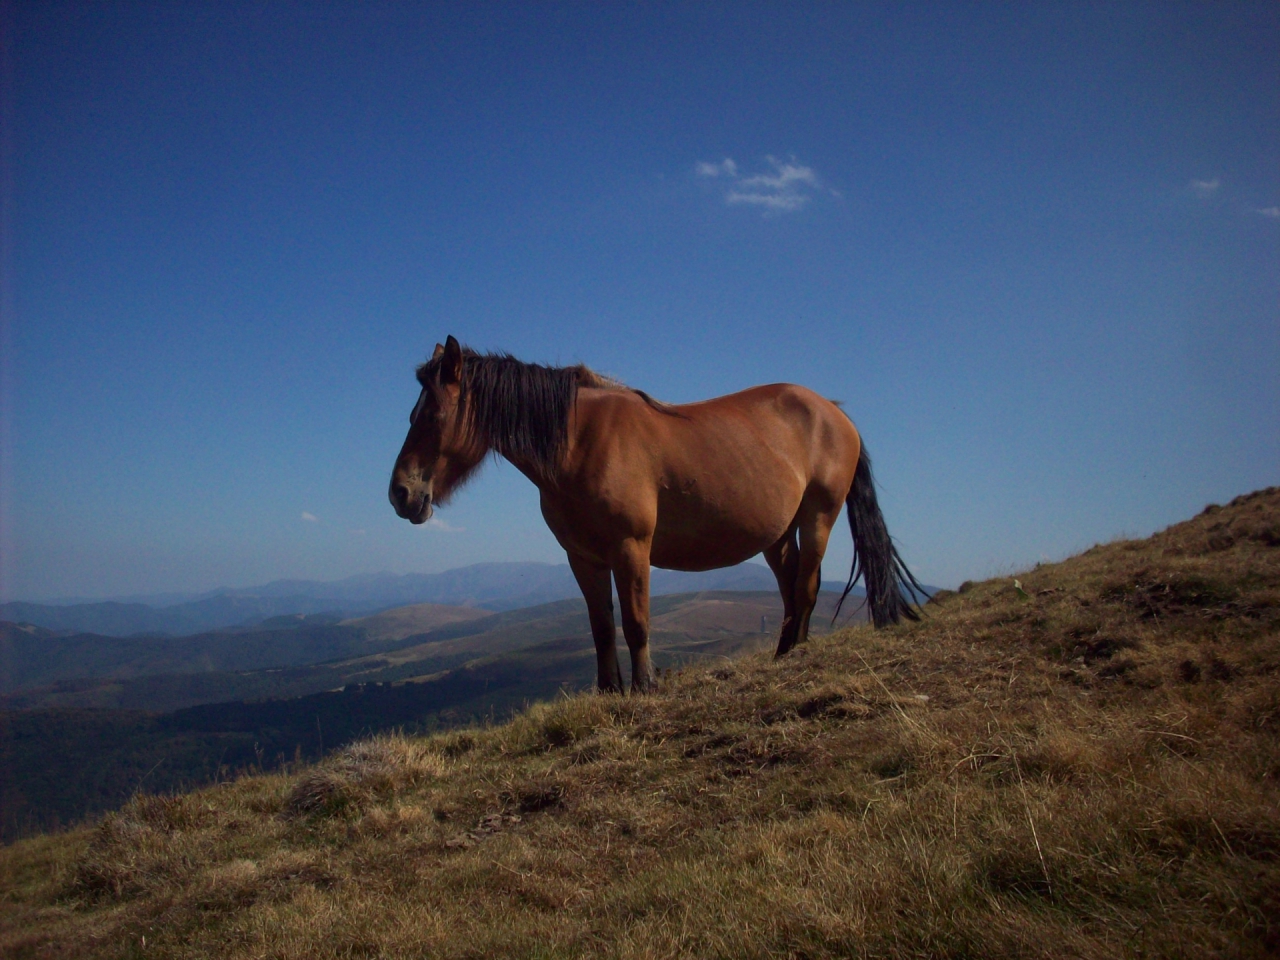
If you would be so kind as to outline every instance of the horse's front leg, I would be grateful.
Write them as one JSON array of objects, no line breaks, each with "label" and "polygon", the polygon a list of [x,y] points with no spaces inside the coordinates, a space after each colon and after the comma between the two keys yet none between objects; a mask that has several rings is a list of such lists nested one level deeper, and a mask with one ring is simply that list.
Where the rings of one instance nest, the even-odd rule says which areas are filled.
[{"label": "horse's front leg", "polygon": [[649,608],[650,550],[648,542],[627,539],[620,547],[615,558],[613,570],[620,603],[623,632],[631,655],[632,671],[632,693],[650,692],[656,689],[656,678],[650,658],[648,637],[650,612]]},{"label": "horse's front leg", "polygon": [[609,567],[596,564],[569,551],[568,561],[587,604],[593,638],[596,647],[598,666],[598,687],[600,691],[622,693],[623,689],[619,662],[617,657],[610,576]]}]

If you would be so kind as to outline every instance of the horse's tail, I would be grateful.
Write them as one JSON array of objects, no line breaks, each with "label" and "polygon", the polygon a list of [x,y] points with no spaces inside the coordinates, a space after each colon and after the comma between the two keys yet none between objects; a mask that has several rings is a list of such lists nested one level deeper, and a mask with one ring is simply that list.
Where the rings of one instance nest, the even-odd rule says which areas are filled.
[{"label": "horse's tail", "polygon": [[854,543],[852,567],[848,582],[836,608],[836,616],[858,577],[862,575],[866,591],[866,604],[870,609],[871,619],[877,628],[894,624],[904,617],[917,622],[919,615],[911,599],[906,596],[904,590],[916,598],[926,598],[927,593],[916,580],[899,555],[887,530],[877,500],[869,455],[863,445],[851,488],[846,500],[848,517]]}]

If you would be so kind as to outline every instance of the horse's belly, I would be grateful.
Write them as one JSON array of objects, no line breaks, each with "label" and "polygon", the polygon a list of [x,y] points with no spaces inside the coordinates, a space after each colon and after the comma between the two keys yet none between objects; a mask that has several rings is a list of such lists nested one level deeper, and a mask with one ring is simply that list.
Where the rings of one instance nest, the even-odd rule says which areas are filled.
[{"label": "horse's belly", "polygon": [[768,548],[786,532],[795,513],[796,504],[777,505],[773,508],[738,512],[731,516],[711,505],[676,496],[659,498],[659,510],[650,553],[652,565],[668,569],[695,571],[731,566],[744,561]]},{"label": "horse's belly", "polygon": [[660,544],[656,540],[650,556],[651,566],[665,569],[694,572],[735,566],[761,553],[769,544],[759,545],[719,544],[712,550],[693,548],[683,543]]}]

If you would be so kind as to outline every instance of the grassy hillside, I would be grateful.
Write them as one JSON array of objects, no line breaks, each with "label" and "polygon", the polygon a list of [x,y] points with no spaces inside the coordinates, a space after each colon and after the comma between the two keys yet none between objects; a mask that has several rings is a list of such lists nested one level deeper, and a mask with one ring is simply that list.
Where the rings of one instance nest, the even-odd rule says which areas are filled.
[{"label": "grassy hillside", "polygon": [[565,696],[502,725],[416,739],[388,736],[356,744],[321,764],[177,797],[141,797],[94,828],[24,841],[0,851],[0,951],[13,956],[337,957],[646,956],[1267,956],[1280,949],[1280,489],[1247,496],[1144,541],[1106,544],[1075,558],[939,598],[925,623],[876,632],[860,627],[817,638],[778,663],[761,654],[669,676],[654,697]]}]

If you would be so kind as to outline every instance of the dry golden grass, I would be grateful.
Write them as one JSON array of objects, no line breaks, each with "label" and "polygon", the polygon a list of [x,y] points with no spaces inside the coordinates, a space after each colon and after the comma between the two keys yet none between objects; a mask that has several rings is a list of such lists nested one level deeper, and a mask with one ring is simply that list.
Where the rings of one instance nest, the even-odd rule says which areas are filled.
[{"label": "dry golden grass", "polygon": [[1264,956],[1280,950],[1280,491],[1271,488],[1141,541],[1106,544],[1063,563],[972,586],[931,605],[927,622],[878,632],[862,627],[818,638],[779,663],[762,656],[668,678],[660,694],[638,699],[580,695],[536,706],[506,725],[421,739],[378,737],[295,775],[253,777],[185,796],[140,798],[93,829],[24,841],[0,852],[0,951],[11,957],[678,957]]}]

